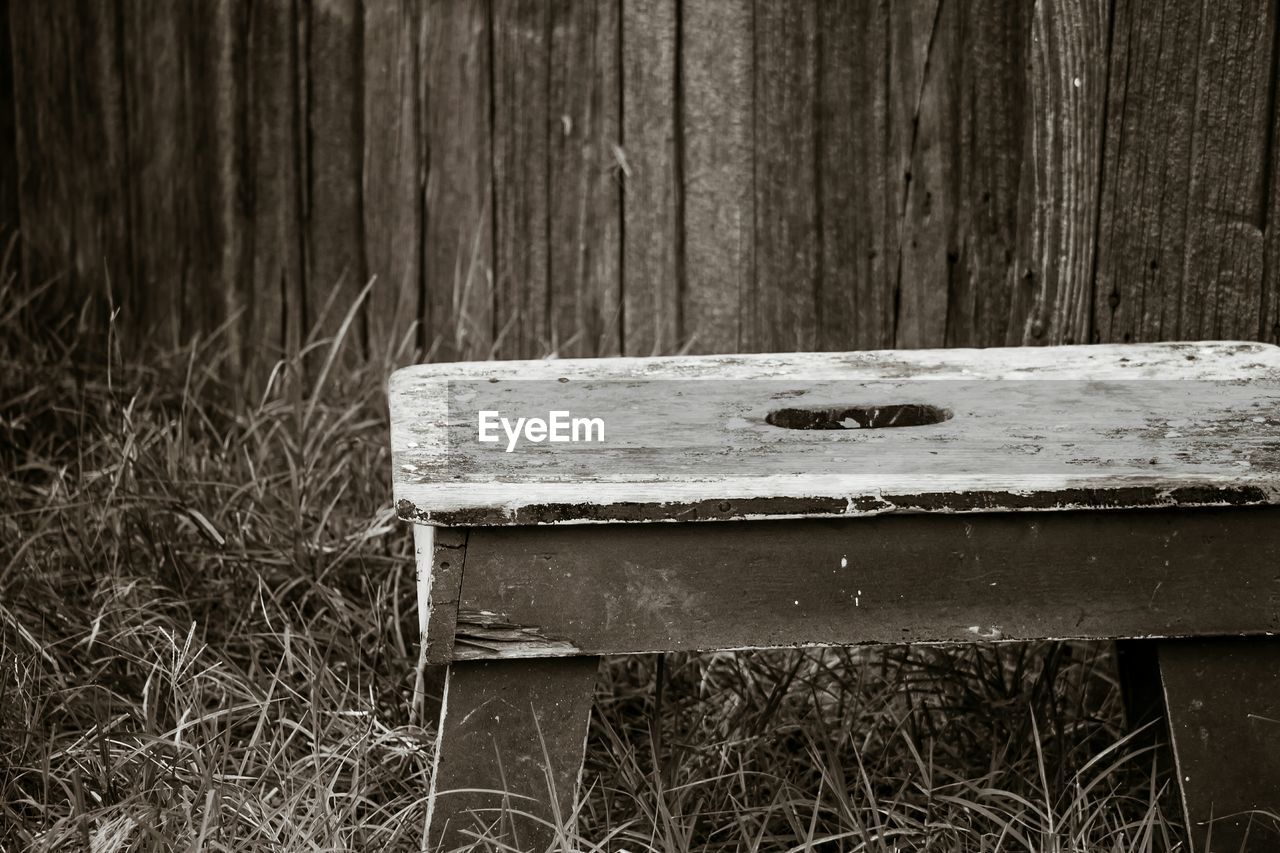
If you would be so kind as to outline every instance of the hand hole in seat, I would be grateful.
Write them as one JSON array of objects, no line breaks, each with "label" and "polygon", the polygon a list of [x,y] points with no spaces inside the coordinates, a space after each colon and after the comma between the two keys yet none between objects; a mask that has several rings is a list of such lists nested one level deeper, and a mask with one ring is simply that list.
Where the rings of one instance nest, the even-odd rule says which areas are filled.
[{"label": "hand hole in seat", "polygon": [[951,410],[926,404],[913,403],[876,406],[850,406],[777,409],[766,416],[766,422],[780,428],[804,430],[869,429],[920,426],[936,424],[949,420],[954,414]]}]

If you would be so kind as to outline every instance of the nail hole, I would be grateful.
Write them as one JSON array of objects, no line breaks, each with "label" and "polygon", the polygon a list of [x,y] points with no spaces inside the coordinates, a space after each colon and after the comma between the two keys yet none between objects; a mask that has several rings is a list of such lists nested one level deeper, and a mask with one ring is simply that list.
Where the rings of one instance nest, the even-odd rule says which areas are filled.
[{"label": "nail hole", "polygon": [[881,428],[922,426],[940,423],[950,419],[954,415],[951,410],[925,404],[893,404],[880,406],[851,406],[808,408],[784,408],[770,412],[766,417],[766,422],[776,427],[801,430],[872,429]]}]

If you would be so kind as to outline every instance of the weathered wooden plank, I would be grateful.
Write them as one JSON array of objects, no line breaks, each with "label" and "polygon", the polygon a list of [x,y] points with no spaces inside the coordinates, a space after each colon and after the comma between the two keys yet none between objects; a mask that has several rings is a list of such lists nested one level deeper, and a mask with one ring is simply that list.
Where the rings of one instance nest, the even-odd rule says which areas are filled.
[{"label": "weathered wooden plank", "polygon": [[466,553],[466,531],[415,525],[415,554],[420,592],[426,592],[419,596],[419,621],[423,631],[423,641],[426,645],[425,659],[428,664],[443,664],[451,660],[457,625],[458,600]]},{"label": "weathered wooden plank", "polygon": [[[128,112],[129,220],[133,235],[133,293],[130,308],[136,323],[134,340],[161,341],[171,345],[219,330],[236,307],[243,254],[242,232],[246,225],[239,197],[242,180],[241,132],[235,112],[245,105],[242,80],[238,80],[230,58],[243,52],[242,37],[230,2],[186,6],[149,3],[128,4],[121,9],[123,90]],[[223,329],[231,344],[222,349],[244,358],[239,325]],[[231,370],[245,369],[239,362]]]},{"label": "weathered wooden plank", "polygon": [[819,278],[821,228],[817,186],[822,182],[815,143],[817,90],[818,20],[815,0],[802,0],[783,4],[756,4],[755,17],[755,277],[746,295],[741,348],[748,351],[813,350],[817,343],[817,303],[822,284]]},{"label": "weathered wooden plank", "polygon": [[[1225,638],[1160,642],[1159,654],[1177,770],[1192,850],[1260,853],[1276,849],[1280,834],[1280,820],[1275,816],[1280,797],[1280,706],[1275,689],[1280,680],[1280,645],[1273,637]],[[1260,574],[1253,593],[1274,609],[1277,595],[1274,572]],[[1206,581],[1216,598],[1223,585],[1217,581]]]},{"label": "weathered wooden plank", "polygon": [[[243,53],[243,41],[229,2],[189,6],[146,2],[121,6],[121,49],[123,92],[127,107],[129,176],[127,190],[133,250],[131,314],[135,322],[133,340],[176,345],[198,335],[207,335],[222,327],[241,296],[242,231],[246,224],[237,191],[242,179],[241,137],[236,112],[245,105],[243,86],[231,64],[231,55]],[[237,325],[224,329],[231,345],[219,348],[243,359],[243,338]],[[246,365],[236,361],[229,368],[242,371]]]},{"label": "weathered wooden plank", "polygon": [[1211,12],[1191,0],[1122,0],[1117,4],[1111,63],[1108,123],[1099,242],[1095,318],[1102,341],[1120,341],[1228,336],[1251,337],[1257,333],[1263,263],[1261,231],[1275,12],[1269,4],[1235,3],[1214,5]]},{"label": "weathered wooden plank", "polygon": [[131,304],[128,144],[119,53],[121,23],[114,7],[98,3],[86,7],[70,2],[16,3],[9,8],[14,79],[16,139],[19,164],[18,195],[24,234],[23,247],[25,275],[36,285],[57,277],[63,280],[60,304],[49,304],[50,315],[81,312],[87,299],[97,306],[105,305],[109,286],[114,304]]},{"label": "weathered wooden plank", "polygon": [[1280,541],[1274,536],[1280,507],[1135,512],[993,513],[979,515],[891,516],[869,519],[750,522],[735,524],[625,525],[483,528],[470,532],[458,623],[483,610],[522,632],[484,648],[459,642],[454,656],[464,659],[503,657],[883,643],[1262,634],[1280,628],[1274,567],[1280,559]]},{"label": "weathered wooden plank", "polygon": [[516,850],[547,850],[555,837],[555,828],[574,814],[598,663],[595,657],[562,660],[474,662],[449,665],[427,816],[429,849],[453,849],[473,839],[478,830]]},{"label": "weathered wooden plank", "polygon": [[[1258,339],[1280,345],[1280,228],[1275,227],[1275,222],[1280,221],[1280,181],[1272,180],[1270,184],[1267,225],[1265,229],[1265,267],[1262,285],[1263,290],[1258,333]],[[1280,146],[1272,145],[1270,155],[1270,168],[1273,175],[1280,166]],[[1273,118],[1273,123],[1280,126],[1280,110]],[[1280,128],[1273,127],[1273,140]]]},{"label": "weathered wooden plank", "polygon": [[199,171],[187,136],[186,111],[195,93],[187,90],[185,71],[192,59],[184,39],[191,24],[180,6],[144,2],[121,7],[123,93],[127,104],[129,173],[127,186],[131,228],[136,248],[131,275],[137,291],[131,307],[141,327],[171,347],[184,339],[184,310],[189,286],[194,297],[203,284],[192,270],[188,259],[202,247],[188,231],[200,200],[191,192],[197,187]]},{"label": "weathered wooden plank", "polygon": [[[724,356],[423,365],[398,371],[391,381],[393,472],[399,512],[406,519],[463,525],[861,515],[914,511],[966,512],[1273,502],[1280,499],[1280,418],[1280,348],[1260,344],[1224,343]],[[561,411],[565,439],[570,417],[599,418],[601,425],[590,442],[545,442],[548,411]],[[478,426],[482,410],[510,419],[505,434],[481,443]],[[542,418],[544,433],[520,432],[517,418]]]},{"label": "weathered wooden plank", "polygon": [[683,325],[692,351],[704,353],[736,352],[741,348],[741,306],[744,295],[750,293],[754,282],[755,187],[754,172],[754,4],[746,0],[729,0],[718,3],[686,3],[682,5],[681,75],[683,80],[681,120],[684,144],[683,200],[686,279],[682,305]]},{"label": "weathered wooden plank", "polygon": [[432,0],[423,11],[423,52],[419,63],[424,81],[424,151],[427,161],[423,230],[424,321],[428,327],[424,342],[433,356],[441,360],[490,357],[494,339],[493,282],[493,144],[490,124],[492,104],[489,21],[487,4]]},{"label": "weathered wooden plank", "polygon": [[[957,132],[953,140],[956,173],[953,234],[949,237],[945,267],[922,268],[921,272],[945,277],[947,283],[946,346],[989,346],[1005,344],[1009,336],[1011,292],[1009,270],[1016,253],[1017,233],[1022,223],[1018,215],[1021,166],[1027,122],[1024,113],[1027,100],[1026,64],[1030,38],[1030,4],[982,0],[948,7],[961,14],[953,25],[956,37],[943,43],[957,52],[951,54],[958,91],[954,93]],[[945,195],[934,202],[949,203]]]},{"label": "weathered wooden plank", "polygon": [[[306,125],[302,153],[306,170],[304,219],[306,332],[319,338],[335,337],[368,277],[362,228],[364,127],[363,92],[363,15],[356,0],[323,0],[302,6],[306,50],[304,64]],[[354,356],[362,351],[364,323],[355,323],[347,331],[344,352]]]},{"label": "weathered wooden plank", "polygon": [[249,11],[248,101],[246,121],[249,127],[246,182],[252,189],[252,204],[249,213],[252,230],[247,236],[251,265],[244,286],[249,312],[245,339],[246,347],[264,354],[266,359],[298,352],[303,338],[305,321],[303,295],[305,291],[302,222],[304,112],[301,94],[299,24],[292,4],[254,4]]},{"label": "weathered wooden plank", "polygon": [[493,44],[494,243],[496,352],[499,358],[532,358],[550,353],[549,212],[549,136],[552,117],[549,104],[550,8],[537,0],[494,0],[492,12]]},{"label": "weathered wooden plank", "polygon": [[624,176],[623,213],[623,351],[634,356],[673,353],[681,342],[681,316],[682,262],[680,243],[684,229],[679,172],[677,66],[677,0],[627,0],[622,7],[623,94],[622,101]]},{"label": "weathered wooden plank", "polygon": [[895,235],[900,177],[888,151],[890,113],[888,78],[890,72],[889,39],[890,10],[887,2],[849,4],[835,0],[821,0],[819,7],[820,56],[817,140],[819,163],[818,204],[821,211],[820,281],[818,347],[827,350],[886,348],[892,346],[896,278]]},{"label": "weathered wooden plank", "polygon": [[[0,246],[7,250],[14,235],[20,230],[20,208],[18,190],[19,169],[15,122],[15,98],[13,66],[13,51],[9,18],[9,0],[0,0]],[[13,256],[15,260],[20,260],[20,253]],[[14,267],[10,272],[18,272]]]},{"label": "weathered wooden plank", "polygon": [[366,308],[369,354],[389,364],[411,328],[422,316],[423,165],[426,157],[423,148],[419,58],[422,10],[410,0],[363,4],[363,142],[362,239],[369,276],[376,278]]},{"label": "weathered wooden plank", "polygon": [[896,347],[991,345],[1006,341],[1010,310],[1007,272],[1015,255],[1019,185],[1024,132],[1025,53],[1030,34],[1024,4],[980,3],[966,4],[924,3],[893,11],[894,66],[891,75],[894,150],[900,160],[903,186],[898,241]]},{"label": "weathered wooden plank", "polygon": [[1032,10],[1025,115],[1025,144],[1018,209],[1017,259],[1006,271],[1011,313],[1005,344],[1085,344],[1092,340],[1092,296],[1105,107],[1111,2],[1107,0],[1062,0],[1035,4]]},{"label": "weathered wooden plank", "polygon": [[620,351],[622,182],[617,155],[621,140],[620,88],[621,53],[618,41],[620,0],[551,5],[549,10],[551,31],[549,70],[549,297],[551,304],[549,349],[561,356],[617,355]]},{"label": "weathered wooden plank", "polygon": [[956,7],[936,0],[891,5],[889,93],[891,109],[890,146],[893,178],[898,181],[895,209],[898,220],[896,230],[894,347],[910,348],[944,345],[946,336],[949,229],[954,202],[954,172],[948,136],[956,124],[946,89],[954,71],[946,60],[954,52],[944,48],[954,36]]},{"label": "weathered wooden plank", "polygon": [[246,342],[247,288],[251,258],[246,246],[250,226],[247,216],[250,192],[246,191],[246,131],[242,119],[248,103],[245,62],[247,11],[235,0],[218,0],[186,8],[190,24],[184,35],[189,59],[185,72],[189,94],[185,112],[187,159],[178,166],[184,169],[192,209],[185,214],[185,240],[190,249],[184,305],[184,334],[209,334],[223,327],[233,359],[229,370],[247,378],[250,389],[265,381],[270,367],[261,363],[262,353],[256,341],[251,347]]},{"label": "weathered wooden plank", "polygon": [[1205,15],[1200,44],[1190,170],[1186,187],[1189,214],[1181,274],[1179,338],[1254,337],[1257,324],[1263,266],[1263,226],[1265,221],[1267,157],[1272,109],[1276,15],[1274,4],[1242,3],[1213,4]]}]

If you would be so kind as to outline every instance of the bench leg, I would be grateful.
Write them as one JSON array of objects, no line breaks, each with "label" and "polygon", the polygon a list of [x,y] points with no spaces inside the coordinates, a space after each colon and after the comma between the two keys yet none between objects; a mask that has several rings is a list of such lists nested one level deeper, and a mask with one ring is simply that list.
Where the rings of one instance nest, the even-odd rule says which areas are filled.
[{"label": "bench leg", "polygon": [[1159,662],[1166,699],[1170,733],[1192,849],[1198,853],[1218,851],[1275,851],[1280,845],[1280,807],[1280,638],[1255,637],[1159,641]]},{"label": "bench leg", "polygon": [[[554,824],[565,822],[574,810],[597,671],[598,657],[569,658],[504,660],[451,663],[448,669],[427,818],[430,849],[448,850],[466,844],[474,831],[485,831],[517,850],[544,849],[555,837]],[[511,816],[508,812],[524,812],[532,817]]]}]

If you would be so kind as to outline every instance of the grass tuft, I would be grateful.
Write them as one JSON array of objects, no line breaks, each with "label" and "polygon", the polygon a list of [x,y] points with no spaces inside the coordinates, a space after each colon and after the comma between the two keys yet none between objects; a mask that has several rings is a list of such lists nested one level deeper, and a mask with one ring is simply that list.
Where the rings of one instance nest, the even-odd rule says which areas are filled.
[{"label": "grass tuft", "polygon": [[[278,363],[262,389],[236,384],[234,347],[220,335],[126,359],[118,337],[88,338],[72,320],[49,332],[31,314],[30,301],[7,279],[0,294],[0,850],[263,850],[421,850],[434,732],[416,723],[412,704],[417,656],[410,530],[391,511],[385,384],[390,366],[416,357],[403,347],[374,359],[356,358],[344,337],[311,340],[302,354]],[[602,673],[580,810],[561,817],[556,849],[584,851],[1136,851],[1174,849],[1182,836],[1152,755],[1123,738],[1110,649],[1098,644],[842,649],[617,658]],[[480,832],[475,849],[504,849]]]}]

